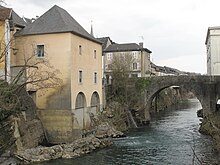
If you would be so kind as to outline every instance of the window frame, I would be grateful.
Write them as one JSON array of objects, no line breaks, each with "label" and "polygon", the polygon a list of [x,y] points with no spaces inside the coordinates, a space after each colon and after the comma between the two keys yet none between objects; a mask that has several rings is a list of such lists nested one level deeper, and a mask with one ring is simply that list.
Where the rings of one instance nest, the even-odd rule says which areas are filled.
[{"label": "window frame", "polygon": [[79,55],[82,55],[82,45],[79,45],[78,50],[79,48]]},{"label": "window frame", "polygon": [[[37,44],[36,47],[36,57],[39,58],[44,58],[45,56],[45,44]],[[42,51],[43,49],[43,53]],[[40,57],[39,55],[40,53]]]},{"label": "window frame", "polygon": [[138,68],[138,63],[136,62],[135,61],[132,65],[133,70],[137,70]]},{"label": "window frame", "polygon": [[95,51],[94,49],[94,59],[96,59],[97,53],[96,49]]},{"label": "window frame", "polygon": [[112,55],[113,54],[109,53],[107,55],[107,60],[112,60]]},{"label": "window frame", "polygon": [[97,84],[97,72],[94,72],[94,83]]},{"label": "window frame", "polygon": [[83,83],[83,71],[81,70],[79,70],[78,75],[78,81],[80,84]]}]

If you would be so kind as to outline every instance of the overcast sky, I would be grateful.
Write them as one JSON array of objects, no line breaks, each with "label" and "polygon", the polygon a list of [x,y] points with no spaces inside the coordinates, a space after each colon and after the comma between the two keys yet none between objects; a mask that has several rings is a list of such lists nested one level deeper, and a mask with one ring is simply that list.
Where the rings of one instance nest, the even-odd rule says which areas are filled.
[{"label": "overcast sky", "polygon": [[205,40],[208,27],[213,26],[220,26],[220,0],[108,0],[110,1],[102,0],[5,0],[9,7],[13,8],[18,15],[32,18],[41,15],[49,9],[55,4],[65,9],[90,33],[91,20],[93,20],[93,25],[94,35],[97,37],[102,37],[109,36],[114,42],[123,43],[144,42],[144,46],[152,51],[151,60],[157,65],[173,67],[185,71],[189,71],[193,72],[206,73],[206,55]]}]

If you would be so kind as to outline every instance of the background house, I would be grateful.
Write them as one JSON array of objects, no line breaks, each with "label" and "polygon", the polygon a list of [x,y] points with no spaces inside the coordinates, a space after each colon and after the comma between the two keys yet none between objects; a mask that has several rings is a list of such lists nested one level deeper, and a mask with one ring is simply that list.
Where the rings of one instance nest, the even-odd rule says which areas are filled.
[{"label": "background house", "polygon": [[[101,38],[97,38],[102,44],[102,77],[104,77],[105,65],[105,61],[104,50],[110,45],[115,43],[109,38],[111,37],[103,37]],[[104,82],[103,83],[104,85]]]},{"label": "background house", "polygon": [[143,47],[143,43],[138,44],[134,43],[118,44],[115,43],[110,45],[105,49],[103,50],[104,58],[104,76],[106,79],[108,84],[110,82],[111,78],[111,71],[112,71],[111,67],[112,61],[114,57],[121,57],[123,63],[123,58],[128,58],[128,56],[131,56],[133,60],[132,59],[130,76],[135,77],[145,77],[150,75],[151,66],[150,63],[150,55],[152,52],[148,49]]},{"label": "background house", "polygon": [[13,38],[14,33],[18,31],[26,26],[26,24],[21,17],[18,16],[11,8],[7,8],[0,5],[0,79],[5,79],[8,83],[10,80],[11,68],[14,62],[13,60],[13,56],[17,53],[17,50],[15,49],[14,40],[14,36]]},{"label": "background house", "polygon": [[190,72],[181,71],[177,69],[165,66],[159,66],[155,64],[152,61],[151,64],[151,76],[172,76],[172,75],[176,76],[183,75],[198,75],[198,74]]},{"label": "background house", "polygon": [[[45,59],[48,59],[51,65],[58,69],[61,74],[59,76],[63,81],[62,85],[58,89],[56,88],[45,89],[34,91],[34,86],[28,87],[27,90],[31,90],[36,100],[36,104],[39,109],[39,115],[48,134],[49,141],[54,143],[71,141],[79,137],[83,136],[83,130],[90,130],[92,122],[90,116],[95,115],[99,112],[102,105],[102,43],[89,34],[67,11],[55,5],[45,13],[15,35],[16,37],[16,48],[19,50],[15,59],[17,67],[24,65],[24,54],[26,59],[27,58],[33,55],[35,60],[40,62]],[[37,68],[43,72],[44,72],[46,68]]]},{"label": "background house", "polygon": [[210,75],[220,75],[220,27],[218,26],[216,27],[209,27],[207,33],[205,44],[206,44],[207,56],[207,74]]}]

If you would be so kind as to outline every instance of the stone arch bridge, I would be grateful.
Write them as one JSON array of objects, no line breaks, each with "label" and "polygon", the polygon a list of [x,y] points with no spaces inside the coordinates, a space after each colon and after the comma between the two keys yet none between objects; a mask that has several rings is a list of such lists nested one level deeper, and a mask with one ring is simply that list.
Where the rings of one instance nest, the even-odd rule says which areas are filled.
[{"label": "stone arch bridge", "polygon": [[163,76],[151,77],[148,85],[145,91],[145,104],[146,106],[144,110],[144,120],[149,122],[150,118],[150,106],[155,96],[161,91],[166,88],[173,86],[180,86],[180,88],[184,88],[189,91],[193,92],[194,94],[200,102],[202,106],[203,110],[203,116],[205,117],[209,114],[216,111],[216,103],[217,101],[220,97],[220,76],[201,76],[203,75],[189,76],[182,75],[180,76]]}]

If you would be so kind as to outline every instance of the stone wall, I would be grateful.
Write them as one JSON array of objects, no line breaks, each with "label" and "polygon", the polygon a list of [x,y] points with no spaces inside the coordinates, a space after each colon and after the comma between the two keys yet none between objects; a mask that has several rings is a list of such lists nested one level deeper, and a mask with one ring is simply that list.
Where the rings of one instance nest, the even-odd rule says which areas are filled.
[{"label": "stone wall", "polygon": [[75,139],[82,137],[82,134],[81,129],[74,128],[74,118],[70,110],[40,110],[39,109],[38,114],[42,122],[46,133],[46,137],[48,141],[48,142],[56,144],[60,143],[64,143],[71,142]]}]

